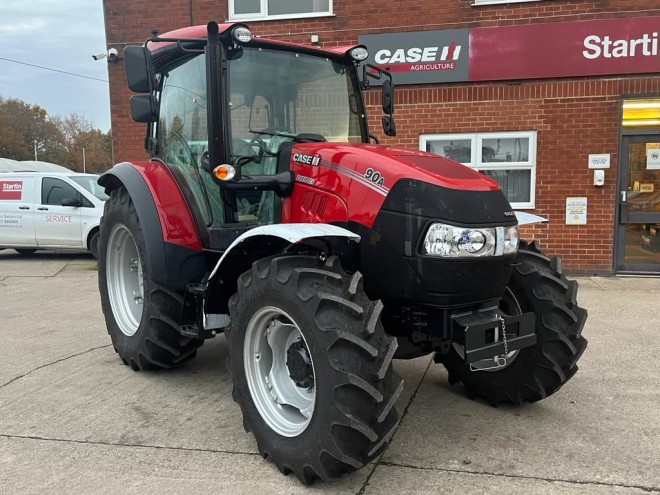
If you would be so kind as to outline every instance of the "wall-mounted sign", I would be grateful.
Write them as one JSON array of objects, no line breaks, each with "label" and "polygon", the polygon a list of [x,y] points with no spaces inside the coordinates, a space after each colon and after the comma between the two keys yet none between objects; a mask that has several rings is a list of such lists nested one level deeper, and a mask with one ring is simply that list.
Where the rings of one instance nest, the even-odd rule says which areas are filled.
[{"label": "wall-mounted sign", "polygon": [[589,154],[588,163],[588,169],[601,169],[610,168],[610,154]]},{"label": "wall-mounted sign", "polygon": [[660,39],[659,35],[660,17],[637,17],[631,18],[561,22],[497,27],[359,35],[358,42],[367,46],[370,54],[367,62],[385,68],[393,73],[394,83],[403,84],[468,81],[511,80],[616,74],[657,73],[660,61]]},{"label": "wall-mounted sign", "polygon": [[647,170],[660,170],[660,149],[647,149]]},{"label": "wall-mounted sign", "polygon": [[468,79],[468,29],[463,29],[453,30],[425,31],[385,34],[363,35],[358,38],[360,44],[365,44],[369,49],[369,58],[366,62],[385,68],[393,73],[394,83],[405,84],[446,82],[464,81]]},{"label": "wall-mounted sign", "polygon": [[566,225],[586,225],[587,221],[587,197],[566,197]]}]

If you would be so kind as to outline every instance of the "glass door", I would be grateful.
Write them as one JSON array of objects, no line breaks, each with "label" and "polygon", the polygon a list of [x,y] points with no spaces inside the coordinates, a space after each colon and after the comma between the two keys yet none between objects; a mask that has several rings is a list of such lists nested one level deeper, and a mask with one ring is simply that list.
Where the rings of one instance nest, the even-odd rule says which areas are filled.
[{"label": "glass door", "polygon": [[623,136],[620,154],[617,234],[616,238],[615,271],[619,273],[631,272],[660,274],[660,130],[647,133]]}]

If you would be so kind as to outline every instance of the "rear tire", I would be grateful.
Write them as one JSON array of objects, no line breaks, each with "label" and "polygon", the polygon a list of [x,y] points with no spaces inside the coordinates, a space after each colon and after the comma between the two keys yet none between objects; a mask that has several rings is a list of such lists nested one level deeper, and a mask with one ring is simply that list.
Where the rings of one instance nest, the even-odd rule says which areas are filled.
[{"label": "rear tire", "polygon": [[[262,456],[271,458],[283,474],[294,473],[302,483],[309,484],[316,478],[330,480],[360,468],[382,452],[400,420],[394,404],[403,388],[403,381],[392,369],[392,358],[397,344],[393,337],[386,335],[380,322],[381,303],[369,300],[363,292],[361,274],[347,275],[341,268],[337,259],[332,257],[324,264],[316,256],[279,256],[256,261],[251,270],[240,275],[237,293],[230,299],[229,306],[232,322],[230,330],[225,332],[229,345],[228,367],[234,383],[233,398],[241,406],[245,430],[253,432]],[[291,353],[306,355],[307,368],[304,378],[291,364]],[[273,335],[283,329],[287,332],[281,339]]]},{"label": "rear tire", "polygon": [[145,258],[147,254],[138,216],[133,203],[126,189],[121,187],[112,191],[110,199],[106,201],[100,232],[98,272],[102,307],[108,331],[116,351],[124,363],[136,371],[175,367],[195,357],[197,350],[204,341],[184,337],[177,331],[184,297],[179,293],[156,283],[151,278]]},{"label": "rear tire", "polygon": [[537,343],[531,347],[520,350],[509,364],[500,370],[480,371],[471,371],[454,349],[445,355],[437,355],[436,359],[444,364],[448,372],[450,384],[462,383],[468,396],[472,398],[481,397],[494,406],[503,403],[521,404],[526,401],[531,403],[546,398],[561,388],[578,370],[577,362],[587,346],[587,341],[581,334],[588,312],[576,304],[577,282],[567,280],[563,274],[559,258],[549,258],[543,254],[536,242],[529,244],[523,241],[520,246],[518,259],[508,287],[523,312],[534,312],[536,319]]}]

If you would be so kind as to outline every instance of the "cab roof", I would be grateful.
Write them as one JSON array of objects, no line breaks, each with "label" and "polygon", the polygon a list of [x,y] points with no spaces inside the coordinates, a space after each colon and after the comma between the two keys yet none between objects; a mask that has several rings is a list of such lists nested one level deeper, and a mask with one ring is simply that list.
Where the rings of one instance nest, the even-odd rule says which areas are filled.
[{"label": "cab roof", "polygon": [[[294,43],[266,38],[263,38],[253,33],[254,37],[252,41],[244,44],[246,46],[277,49],[281,50],[306,53],[318,56],[325,56],[332,59],[348,59],[348,52],[352,49],[360,45],[347,45],[324,48],[308,45]],[[157,35],[160,38],[170,38],[189,40],[194,40],[198,39],[201,41],[207,38],[207,25],[196,25],[182,28]],[[242,23],[218,23],[218,29],[220,37],[228,36],[232,28],[239,26],[245,27],[249,29],[248,26]],[[163,41],[161,42],[150,42],[146,45],[152,52],[157,50],[174,44],[174,41]]]}]

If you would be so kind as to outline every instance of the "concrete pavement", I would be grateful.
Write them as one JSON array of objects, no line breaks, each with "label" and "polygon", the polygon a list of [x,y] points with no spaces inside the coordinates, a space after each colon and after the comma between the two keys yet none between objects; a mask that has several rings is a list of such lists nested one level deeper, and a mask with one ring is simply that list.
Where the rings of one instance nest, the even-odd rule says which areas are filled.
[{"label": "concrete pavement", "polygon": [[400,493],[613,494],[660,493],[660,373],[655,365],[660,348],[657,331],[660,327],[660,278],[581,278],[579,301],[591,313],[584,332],[590,343],[575,378],[554,396],[533,406],[496,408],[463,397],[459,386],[449,387],[444,369],[427,358],[396,362],[396,369],[405,379],[406,389],[397,406],[404,416],[388,450],[377,462],[338,482],[304,487],[294,478],[281,476],[273,464],[260,458],[251,435],[244,433],[239,410],[230,397],[231,384],[224,365],[228,350],[223,336],[205,343],[196,359],[177,370],[135,373],[121,363],[111,347],[100,309],[95,261],[86,254],[38,253],[28,259],[8,250],[0,251],[0,494],[62,493],[293,493],[316,492],[366,494]]}]

